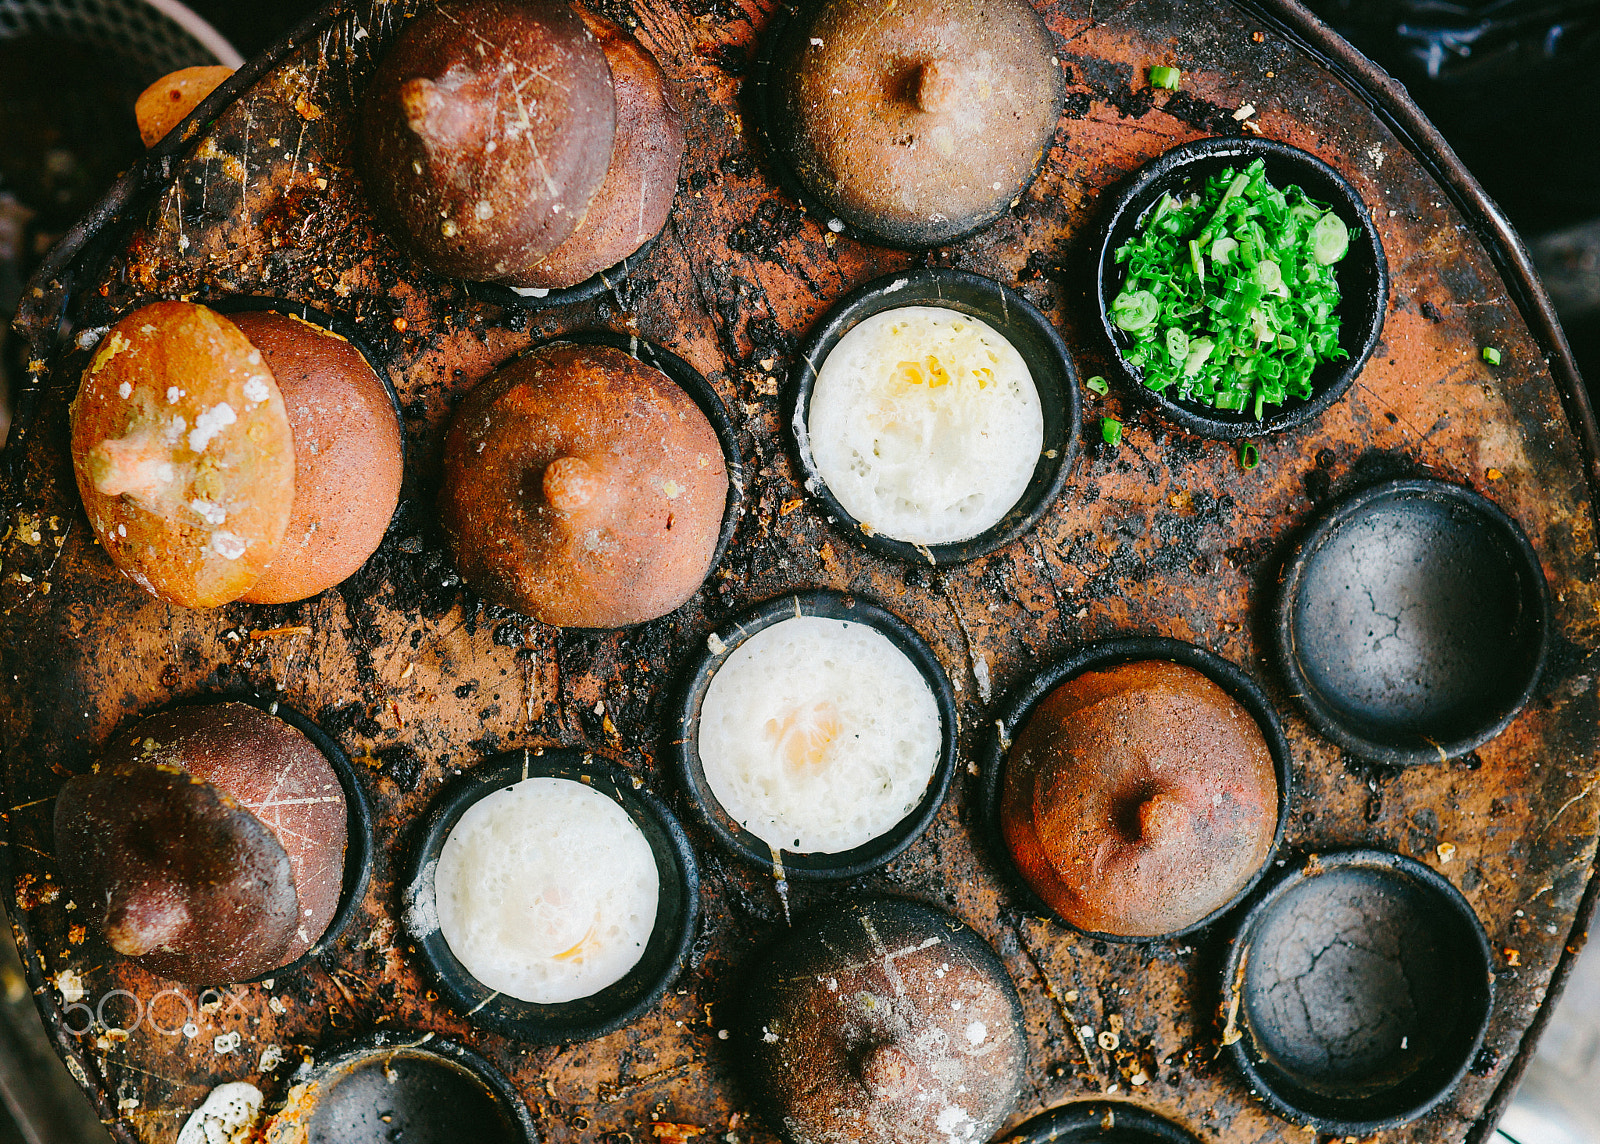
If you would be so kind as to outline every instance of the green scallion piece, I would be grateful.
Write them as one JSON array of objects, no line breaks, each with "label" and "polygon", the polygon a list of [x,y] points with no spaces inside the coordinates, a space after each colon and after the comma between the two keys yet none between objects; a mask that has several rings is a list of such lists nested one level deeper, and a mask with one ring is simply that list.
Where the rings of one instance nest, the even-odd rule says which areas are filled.
[{"label": "green scallion piece", "polygon": [[1088,389],[1098,395],[1104,396],[1109,392],[1109,386],[1107,380],[1102,376],[1097,375],[1091,377],[1086,380],[1085,384]]},{"label": "green scallion piece", "polygon": [[1157,317],[1160,307],[1155,295],[1148,291],[1141,290],[1130,293],[1126,291],[1119,294],[1111,304],[1112,321],[1118,328],[1131,333],[1148,327]]},{"label": "green scallion piece", "polygon": [[1249,442],[1244,442],[1239,449],[1238,458],[1241,468],[1247,471],[1253,471],[1260,463],[1260,454],[1256,444]]},{"label": "green scallion piece", "polygon": [[1326,266],[1341,260],[1348,251],[1349,232],[1344,223],[1330,211],[1320,218],[1311,231],[1311,243],[1313,258],[1318,264]]},{"label": "green scallion piece", "polygon": [[1489,346],[1482,349],[1482,357],[1484,361],[1491,365],[1499,365],[1501,362],[1501,352],[1495,347]]},{"label": "green scallion piece", "polygon": [[1123,425],[1119,420],[1109,417],[1103,417],[1101,424],[1102,438],[1105,444],[1114,447],[1118,447],[1122,439],[1123,431]]},{"label": "green scallion piece", "polygon": [[1149,72],[1149,82],[1153,87],[1171,90],[1175,90],[1179,88],[1181,81],[1181,70],[1170,66],[1153,66]]}]

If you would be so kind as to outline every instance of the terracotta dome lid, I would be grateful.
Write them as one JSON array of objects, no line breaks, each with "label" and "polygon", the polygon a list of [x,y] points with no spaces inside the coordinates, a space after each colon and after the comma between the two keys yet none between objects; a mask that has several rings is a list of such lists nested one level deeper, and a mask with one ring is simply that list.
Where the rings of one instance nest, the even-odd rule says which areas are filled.
[{"label": "terracotta dome lid", "polygon": [[611,346],[561,342],[537,349],[510,362],[473,389],[459,406],[446,439],[441,510],[461,574],[483,597],[558,627],[616,628],[647,621],[675,610],[699,589],[713,562],[728,492],[728,469],[716,431],[694,400],[662,372]]},{"label": "terracotta dome lid", "polygon": [[1263,731],[1244,707],[1201,671],[1180,664],[1152,659],[1079,674],[1051,691],[1038,705],[1010,750],[1001,795],[1001,829],[1020,873],[1040,897],[1067,922],[1086,931],[1126,937],[1153,937],[1188,929],[1229,903],[1260,869],[1273,847],[1278,813],[1278,779]]},{"label": "terracotta dome lid", "polygon": [[916,901],[869,897],[807,919],[750,965],[745,976],[745,1005],[734,1028],[752,1092],[763,1105],[770,1124],[793,1144],[827,1144],[847,1140],[869,1140],[892,1144],[962,1143],[988,1140],[1015,1108],[1024,1078],[1026,1047],[1019,998],[999,959],[976,933],[952,916]]},{"label": "terracotta dome lid", "polygon": [[1063,101],[1063,79],[1050,34],[1027,0],[906,0],[887,6],[850,0],[825,0],[792,19],[773,46],[766,113],[772,142],[816,204],[849,225],[892,244],[912,247],[942,245],[993,222],[1030,184],[1056,129]]}]

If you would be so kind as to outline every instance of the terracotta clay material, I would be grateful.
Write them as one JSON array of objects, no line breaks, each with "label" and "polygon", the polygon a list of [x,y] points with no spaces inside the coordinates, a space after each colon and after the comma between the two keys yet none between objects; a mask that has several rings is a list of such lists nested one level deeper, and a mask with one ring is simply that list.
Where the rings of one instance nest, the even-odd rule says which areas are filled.
[{"label": "terracotta clay material", "polygon": [[1261,867],[1273,845],[1278,809],[1277,777],[1266,741],[1250,714],[1211,680],[1194,668],[1163,661],[1142,661],[1075,676],[1042,699],[1009,752],[999,809],[1003,836],[1021,874],[1044,902],[1068,923],[1086,931],[1129,937],[1152,937],[1187,929],[1228,903]]},{"label": "terracotta clay material", "polygon": [[582,12],[583,17],[605,53],[614,83],[617,119],[611,159],[605,180],[573,235],[515,283],[520,286],[557,288],[574,285],[622,261],[659,233],[667,220],[676,192],[686,142],[681,116],[660,65],[638,41],[607,20]]},{"label": "terracotta clay material", "polygon": [[407,251],[437,273],[474,280],[518,284],[529,270],[573,234],[604,180],[612,154],[616,110],[607,58],[574,10],[553,0],[466,0],[442,4],[409,24],[383,58],[365,100],[360,135],[366,189],[387,230]]},{"label": "terracotta clay material", "polygon": [[399,427],[388,392],[360,352],[337,334],[295,317],[267,310],[236,313],[231,319],[261,353],[282,391],[294,439],[295,497],[282,549],[260,580],[239,598],[252,603],[281,603],[305,599],[339,583],[357,571],[379,545],[399,499],[403,455]]},{"label": "terracotta clay material", "polygon": [[798,179],[823,208],[866,233],[903,246],[944,244],[992,222],[1030,183],[1053,136],[1062,107],[1064,86],[1050,34],[1027,0],[906,0],[890,7],[853,0],[825,0],[790,22],[773,54],[767,128]]},{"label": "terracotta clay material", "polygon": [[162,77],[143,91],[135,103],[135,116],[143,143],[148,148],[159,142],[209,95],[233,74],[233,69],[223,66],[199,66],[181,69]]},{"label": "terracotta clay material", "polygon": [[107,745],[96,773],[75,777],[64,786],[56,802],[55,834],[64,880],[102,929],[111,947],[154,973],[199,986],[246,980],[282,966],[309,950],[330,924],[341,896],[347,835],[346,801],[337,776],[323,755],[298,730],[246,704],[178,708],[143,720]]},{"label": "terracotta clay material", "polygon": [[231,321],[199,305],[161,301],[132,312],[113,327],[96,350],[72,406],[72,454],[78,487],[90,522],[102,547],[124,573],[160,598],[189,607],[214,606],[237,598],[257,582],[282,547],[294,497],[295,462],[292,431],[280,390],[261,354]]},{"label": "terracotta clay material", "polygon": [[970,1142],[988,1140],[1015,1108],[1024,1078],[1026,1045],[1019,998],[999,959],[976,934],[952,916],[912,900],[879,898],[852,902],[801,923],[776,946],[754,959],[746,971],[744,1007],[734,1029],[752,1095],[761,1103],[769,1124],[791,1144]]},{"label": "terracotta clay material", "polygon": [[715,432],[695,403],[663,374],[612,347],[555,342],[514,360],[474,388],[459,406],[446,439],[441,514],[463,577],[484,597],[550,624],[567,627],[615,628],[643,622],[673,611],[693,595],[710,570],[728,492],[726,465]]}]

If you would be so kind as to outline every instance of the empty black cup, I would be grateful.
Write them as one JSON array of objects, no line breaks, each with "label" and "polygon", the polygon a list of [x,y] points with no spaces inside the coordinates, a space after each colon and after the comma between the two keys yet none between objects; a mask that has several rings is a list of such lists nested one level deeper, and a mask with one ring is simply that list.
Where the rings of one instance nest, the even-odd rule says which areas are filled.
[{"label": "empty black cup", "polygon": [[1283,567],[1275,626],[1279,660],[1295,697],[1314,726],[1341,747],[1363,757],[1401,765],[1440,760],[1477,748],[1505,728],[1531,697],[1543,666],[1551,624],[1547,585],[1538,559],[1523,532],[1503,511],[1472,490],[1436,480],[1406,479],[1366,488],[1337,504],[1314,522]]},{"label": "empty black cup", "polygon": [[1417,1119],[1451,1095],[1482,1044],[1492,1008],[1493,964],[1487,937],[1471,906],[1447,880],[1421,863],[1384,851],[1358,850],[1313,857],[1277,882],[1252,906],[1232,941],[1224,966],[1219,1014],[1225,1045],[1252,1088],[1282,1117],[1333,1136],[1364,1136]]}]

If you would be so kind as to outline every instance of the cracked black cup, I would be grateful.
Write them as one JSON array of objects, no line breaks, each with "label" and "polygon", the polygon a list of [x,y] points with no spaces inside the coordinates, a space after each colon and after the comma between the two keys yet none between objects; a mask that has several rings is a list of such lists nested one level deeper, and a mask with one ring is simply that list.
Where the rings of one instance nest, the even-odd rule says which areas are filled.
[{"label": "cracked black cup", "polygon": [[1223,970],[1218,1018],[1229,1053],[1249,1084],[1280,1117],[1334,1136],[1364,1136],[1417,1119],[1450,1097],[1484,1042],[1493,1001],[1493,961],[1486,933],[1469,903],[1444,877],[1418,862],[1386,851],[1355,850],[1312,857],[1271,887],[1249,910],[1230,945]]},{"label": "cracked black cup", "polygon": [[1283,566],[1275,622],[1279,661],[1295,698],[1316,730],[1355,755],[1401,765],[1440,761],[1475,749],[1502,731],[1531,698],[1541,673],[1552,623],[1545,575],[1529,540],[1506,513],[1471,489],[1433,479],[1404,479],[1368,487],[1341,501],[1316,520]]}]

